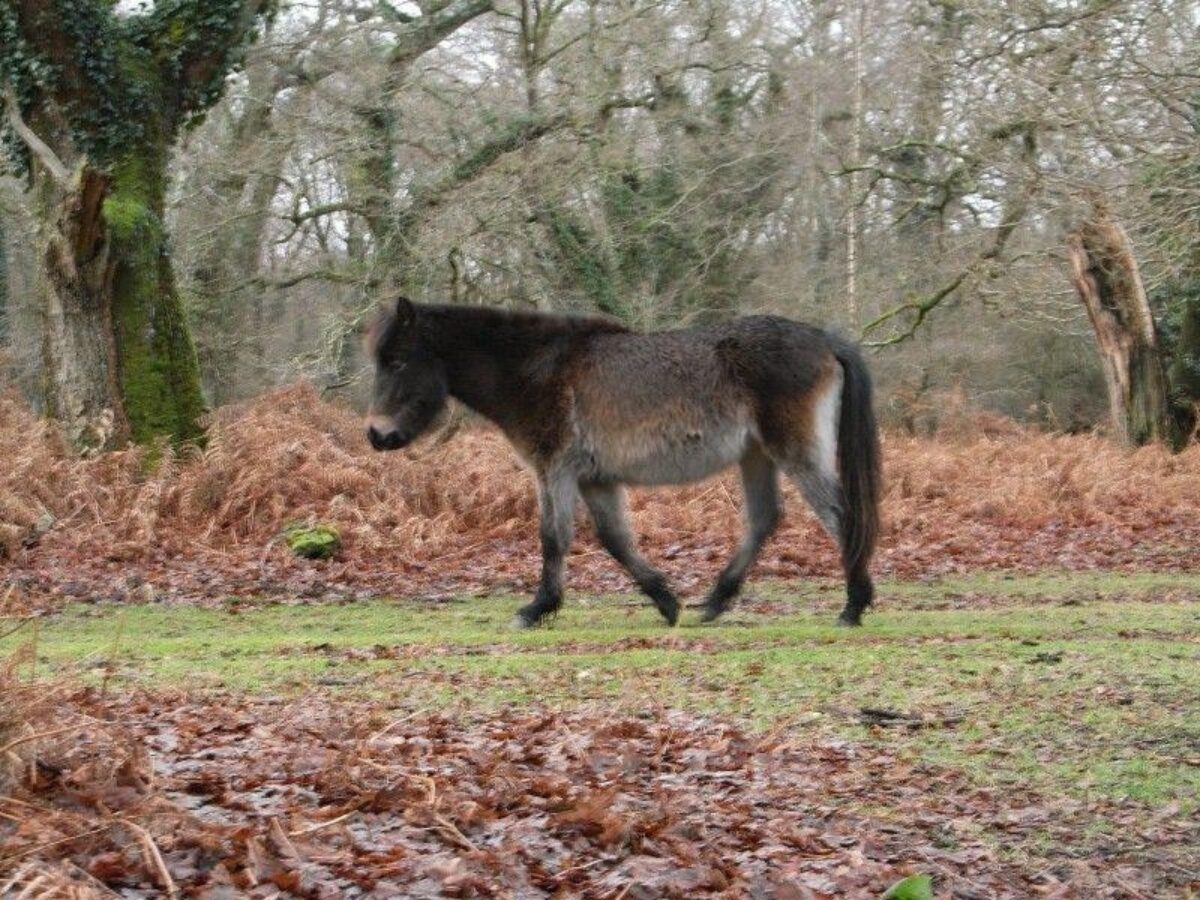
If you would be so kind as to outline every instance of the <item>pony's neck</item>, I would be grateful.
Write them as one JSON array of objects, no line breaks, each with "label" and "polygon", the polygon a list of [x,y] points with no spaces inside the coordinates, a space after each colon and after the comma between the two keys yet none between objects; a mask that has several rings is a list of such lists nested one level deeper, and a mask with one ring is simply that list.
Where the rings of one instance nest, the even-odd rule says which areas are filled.
[{"label": "pony's neck", "polygon": [[531,415],[536,420],[546,404],[554,404],[561,389],[562,365],[569,356],[596,335],[629,331],[622,324],[604,319],[551,314],[512,312],[476,307],[446,306],[421,306],[424,337],[446,367],[451,396],[500,426],[513,439],[522,428],[529,429]]},{"label": "pony's neck", "polygon": [[525,389],[522,362],[539,349],[534,335],[498,311],[476,308],[431,306],[423,308],[422,314],[428,324],[427,337],[445,367],[451,396],[506,430],[514,418],[517,404]]}]

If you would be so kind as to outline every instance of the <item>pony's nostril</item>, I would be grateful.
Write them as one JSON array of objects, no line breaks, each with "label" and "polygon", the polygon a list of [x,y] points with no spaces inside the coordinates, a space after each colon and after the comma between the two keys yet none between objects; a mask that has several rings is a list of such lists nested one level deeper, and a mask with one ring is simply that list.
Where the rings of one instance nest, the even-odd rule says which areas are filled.
[{"label": "pony's nostril", "polygon": [[385,433],[381,431],[372,424],[367,430],[367,435],[370,443],[373,448],[378,451],[391,450],[398,449],[403,443],[399,431],[392,430]]}]

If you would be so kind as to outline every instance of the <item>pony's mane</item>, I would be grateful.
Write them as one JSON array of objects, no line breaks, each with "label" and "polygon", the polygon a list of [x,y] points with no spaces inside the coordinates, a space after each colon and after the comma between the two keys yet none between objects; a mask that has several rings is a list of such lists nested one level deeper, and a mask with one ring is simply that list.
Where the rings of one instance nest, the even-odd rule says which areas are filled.
[{"label": "pony's mane", "polygon": [[544,337],[629,332],[630,328],[615,320],[607,317],[584,314],[501,309],[490,307],[433,304],[418,306],[418,317],[428,316],[440,320],[453,319],[457,325],[473,325],[484,331],[520,331],[530,335]]},{"label": "pony's mane", "polygon": [[[480,341],[498,346],[519,346],[531,349],[540,345],[609,333],[627,333],[631,329],[614,319],[593,315],[504,310],[497,308],[440,304],[413,304],[416,312],[417,327],[437,345],[452,336],[456,343]],[[371,359],[390,342],[397,326],[397,317],[394,309],[382,308],[364,333],[364,350]]]}]

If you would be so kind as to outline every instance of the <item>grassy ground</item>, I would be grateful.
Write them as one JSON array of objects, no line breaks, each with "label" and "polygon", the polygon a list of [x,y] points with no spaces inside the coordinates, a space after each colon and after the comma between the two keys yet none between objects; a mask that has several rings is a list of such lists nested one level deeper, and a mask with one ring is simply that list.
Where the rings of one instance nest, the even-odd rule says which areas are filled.
[{"label": "grassy ground", "polygon": [[[564,707],[601,700],[620,706],[673,706],[734,717],[760,728],[786,727],[889,745],[919,760],[964,770],[978,783],[999,787],[1016,783],[1057,795],[1129,798],[1157,806],[1178,802],[1187,813],[1200,805],[1200,575],[1049,575],[1031,577],[995,575],[881,586],[880,610],[856,631],[831,628],[839,590],[832,584],[772,584],[756,586],[742,606],[716,626],[696,626],[694,611],[675,629],[665,629],[652,611],[634,596],[574,597],[551,627],[524,633],[507,629],[520,598],[475,599],[432,605],[410,602],[333,605],[231,605],[224,609],[76,606],[38,628],[38,669],[44,674],[80,671],[108,688],[172,686],[279,694],[313,691],[382,699],[391,707],[477,711],[505,704],[543,703]],[[0,642],[0,654],[29,637],[27,631]]]}]

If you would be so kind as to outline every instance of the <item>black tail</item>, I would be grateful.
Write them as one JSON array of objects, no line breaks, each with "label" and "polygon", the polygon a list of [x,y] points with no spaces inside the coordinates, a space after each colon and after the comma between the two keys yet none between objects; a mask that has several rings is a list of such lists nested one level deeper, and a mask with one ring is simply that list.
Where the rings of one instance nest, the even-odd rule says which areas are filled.
[{"label": "black tail", "polygon": [[881,488],[881,458],[878,432],[873,408],[871,379],[858,346],[834,336],[831,349],[844,370],[844,378],[837,446],[838,466],[844,497],[842,548],[843,564],[848,581],[849,601],[844,616],[856,621],[863,608],[870,604],[873,591],[868,571],[879,533],[879,504]]}]

